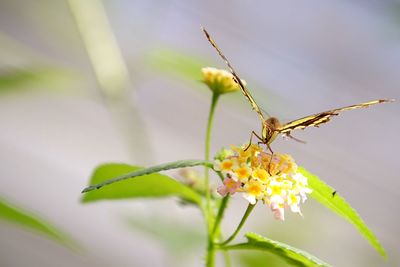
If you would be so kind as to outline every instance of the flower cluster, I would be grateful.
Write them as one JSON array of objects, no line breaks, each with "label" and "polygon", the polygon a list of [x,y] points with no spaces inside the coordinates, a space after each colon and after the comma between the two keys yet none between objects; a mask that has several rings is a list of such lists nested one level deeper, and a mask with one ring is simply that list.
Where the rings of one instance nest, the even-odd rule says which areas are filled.
[{"label": "flower cluster", "polygon": [[[218,69],[210,67],[204,67],[206,68],[202,68],[203,78],[203,82],[214,92],[220,94],[232,92],[240,90],[239,86],[235,81],[232,74],[226,70]],[[241,80],[244,85],[247,83],[243,80]]]},{"label": "flower cluster", "polygon": [[218,188],[218,193],[222,196],[226,196],[228,193],[232,195],[238,192],[243,193],[243,195],[251,204],[255,204],[259,200],[270,207],[273,212],[276,219],[284,220],[284,210],[285,206],[289,206],[292,212],[301,214],[299,204],[307,199],[306,195],[312,191],[307,185],[307,178],[297,171],[297,166],[293,159],[290,155],[282,154],[272,154],[267,153],[258,145],[252,144],[245,150],[240,147],[232,146],[230,150],[225,150],[218,155],[214,163],[214,169],[221,172],[224,176],[223,185]]}]

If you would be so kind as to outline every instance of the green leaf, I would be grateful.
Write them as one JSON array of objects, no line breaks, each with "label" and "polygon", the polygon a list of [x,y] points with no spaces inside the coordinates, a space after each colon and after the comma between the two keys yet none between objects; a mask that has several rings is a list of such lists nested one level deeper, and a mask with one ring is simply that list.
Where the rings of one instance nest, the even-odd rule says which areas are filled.
[{"label": "green leaf", "polygon": [[51,88],[53,91],[55,87],[57,90],[68,81],[69,81],[71,74],[64,70],[49,67],[37,66],[37,67],[0,70],[0,93],[7,93],[28,90],[36,89]]},{"label": "green leaf", "polygon": [[368,240],[373,247],[377,250],[380,255],[386,258],[387,257],[386,253],[384,249],[376,237],[353,208],[350,205],[347,201],[338,194],[333,195],[334,189],[325,183],[316,176],[310,173],[303,168],[299,167],[298,171],[308,178],[308,182],[309,186],[313,191],[311,194],[311,196],[322,204],[342,217],[348,221],[355,226],[357,230],[361,233],[364,238]]},{"label": "green leaf", "polygon": [[236,258],[233,260],[239,262],[239,266],[245,267],[263,266],[274,267],[278,267],[287,266],[282,258],[272,253],[266,253],[262,251],[256,250],[245,250],[241,251],[237,251],[234,256]]},{"label": "green leaf", "polygon": [[228,250],[241,249],[260,250],[269,252],[281,258],[287,262],[293,265],[298,266],[331,266],[326,263],[312,255],[306,252],[283,243],[266,238],[259,235],[255,233],[246,233],[246,237],[248,240],[248,242],[229,246],[222,247],[222,249]]},{"label": "green leaf", "polygon": [[91,178],[90,184],[93,185],[84,189],[83,193],[87,192],[82,199],[83,202],[89,202],[108,199],[121,199],[143,197],[159,197],[178,196],[198,204],[200,203],[200,195],[195,191],[189,187],[165,175],[158,173],[158,171],[190,166],[203,165],[208,162],[202,161],[180,161],[161,165],[145,169],[137,166],[132,166],[125,164],[120,164],[112,163],[99,166],[94,172]]},{"label": "green leaf", "polygon": [[193,227],[193,224],[188,224],[175,217],[171,218],[169,215],[165,216],[156,215],[152,214],[151,216],[146,216],[146,218],[142,218],[137,216],[127,216],[123,218],[126,222],[130,229],[134,230],[135,232],[139,231],[143,233],[147,234],[155,239],[165,246],[167,250],[176,256],[182,257],[190,255],[193,251],[202,247],[206,244],[206,235],[204,232],[202,227]]},{"label": "green leaf", "polygon": [[148,57],[147,60],[151,67],[157,71],[177,76],[181,78],[184,78],[190,81],[198,81],[202,80],[202,75],[201,68],[209,66],[210,62],[198,57],[193,55],[187,54],[170,49],[161,49],[151,53]]},{"label": "green leaf", "polygon": [[75,242],[63,232],[50,224],[43,219],[24,210],[8,203],[4,199],[0,199],[0,219],[4,220],[9,222],[20,226],[29,230],[32,230],[65,246],[71,249],[77,249],[77,246]]}]

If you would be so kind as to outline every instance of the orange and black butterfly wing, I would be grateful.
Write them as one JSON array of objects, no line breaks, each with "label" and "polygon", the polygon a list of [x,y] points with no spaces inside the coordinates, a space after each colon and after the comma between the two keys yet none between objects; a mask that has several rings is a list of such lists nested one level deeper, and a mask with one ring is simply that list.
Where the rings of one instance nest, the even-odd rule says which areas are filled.
[{"label": "orange and black butterfly wing", "polygon": [[376,100],[354,105],[348,106],[319,113],[289,122],[280,127],[281,128],[276,129],[279,133],[288,135],[292,131],[296,129],[304,129],[310,126],[318,127],[319,125],[330,121],[332,116],[336,116],[342,111],[368,107],[375,104],[383,103],[387,102],[391,102],[394,100]]}]

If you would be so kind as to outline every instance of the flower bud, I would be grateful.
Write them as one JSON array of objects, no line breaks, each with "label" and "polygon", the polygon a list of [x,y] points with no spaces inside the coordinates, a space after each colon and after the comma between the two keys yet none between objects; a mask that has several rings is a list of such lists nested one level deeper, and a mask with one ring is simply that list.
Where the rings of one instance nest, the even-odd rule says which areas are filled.
[{"label": "flower bud", "polygon": [[[211,67],[204,67],[206,68],[202,68],[203,78],[203,82],[215,93],[221,94],[225,93],[234,92],[240,90],[240,86],[238,85],[234,79],[234,76],[229,72],[225,70],[213,68]],[[246,83],[243,79],[242,82],[245,86]]]}]

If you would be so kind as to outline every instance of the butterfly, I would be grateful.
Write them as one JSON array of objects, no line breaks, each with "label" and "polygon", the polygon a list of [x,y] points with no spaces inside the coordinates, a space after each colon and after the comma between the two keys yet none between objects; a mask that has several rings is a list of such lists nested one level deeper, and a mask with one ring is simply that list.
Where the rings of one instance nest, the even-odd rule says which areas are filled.
[{"label": "butterfly", "polygon": [[291,131],[298,129],[304,129],[311,126],[318,127],[322,124],[330,121],[331,117],[339,115],[339,113],[343,111],[369,107],[369,106],[382,103],[395,101],[392,99],[381,99],[343,107],[318,113],[295,120],[282,124],[277,118],[273,117],[266,118],[254,99],[230,63],[211,37],[204,27],[202,29],[211,45],[215,48],[222,59],[224,60],[233,76],[234,81],[238,84],[242,92],[259,116],[262,124],[262,128],[261,135],[259,135],[254,131],[252,131],[249,144],[245,149],[246,150],[250,147],[253,135],[259,139],[259,144],[265,144],[272,153],[273,153],[270,145],[274,140],[280,134],[300,142],[304,142],[292,136]]}]

